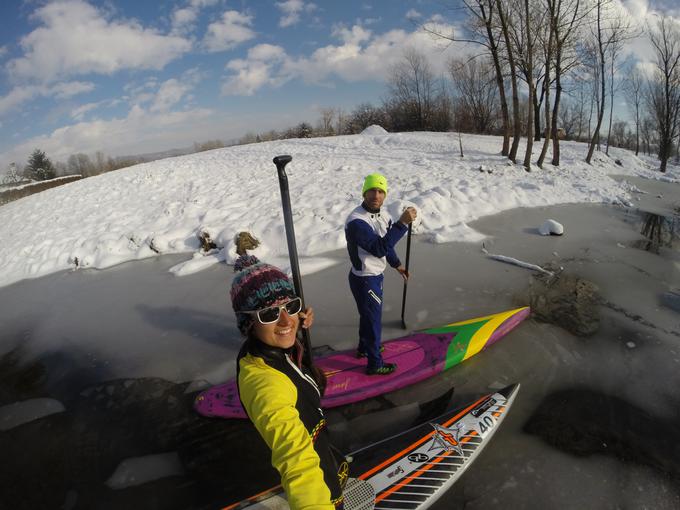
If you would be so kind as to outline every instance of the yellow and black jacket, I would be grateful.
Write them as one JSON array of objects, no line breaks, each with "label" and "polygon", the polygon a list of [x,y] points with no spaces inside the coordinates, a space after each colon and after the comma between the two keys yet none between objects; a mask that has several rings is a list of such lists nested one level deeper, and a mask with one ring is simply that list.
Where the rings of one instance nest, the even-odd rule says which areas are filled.
[{"label": "yellow and black jacket", "polygon": [[238,383],[240,399],[250,419],[272,452],[272,465],[280,473],[282,485],[287,495],[290,507],[295,510],[332,509],[342,504],[341,477],[346,477],[346,464],[340,469],[331,448],[325,419],[320,404],[321,395],[318,387],[311,375],[311,371],[296,359],[296,348],[285,350],[267,345],[251,337],[245,344],[238,358]]}]

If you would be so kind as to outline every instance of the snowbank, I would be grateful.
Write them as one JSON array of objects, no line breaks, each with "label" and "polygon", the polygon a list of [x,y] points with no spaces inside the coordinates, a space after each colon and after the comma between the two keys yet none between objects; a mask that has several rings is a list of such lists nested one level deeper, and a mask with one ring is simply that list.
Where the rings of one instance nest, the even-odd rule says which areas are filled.
[{"label": "snowbank", "polygon": [[[648,177],[660,176],[628,151],[611,149],[611,159],[598,152],[591,166],[582,161],[587,150],[584,144],[562,142],[562,167],[547,166],[529,173],[498,154],[502,141],[497,137],[463,135],[465,158],[457,156],[458,138],[446,133],[387,133],[377,125],[366,130],[382,130],[382,136],[348,136],[276,141],[221,149],[137,165],[42,192],[0,207],[0,286],[66,269],[105,267],[166,253],[189,253],[189,264],[175,268],[176,274],[187,274],[211,264],[235,259],[233,239],[237,231],[248,230],[262,242],[257,254],[264,259],[288,260],[276,170],[271,158],[282,153],[294,156],[287,169],[299,252],[305,261],[303,271],[310,272],[327,266],[328,260],[317,256],[345,246],[343,227],[346,215],[361,201],[361,188],[364,175],[378,171],[387,177],[390,189],[385,208],[395,218],[407,204],[416,206],[419,216],[414,233],[434,242],[479,241],[483,236],[466,225],[472,220],[513,208],[577,202],[629,203],[630,184],[613,181],[607,174],[627,174]],[[199,236],[207,233],[219,249],[204,255],[200,250]],[[481,164],[493,172],[479,173]],[[669,173],[664,178],[677,180],[677,174]],[[614,165],[614,159],[621,159],[623,166]]]},{"label": "snowbank", "polygon": [[368,136],[377,135],[385,135],[389,133],[385,130],[385,129],[378,125],[371,125],[364,129],[360,134],[363,135],[370,135]]}]

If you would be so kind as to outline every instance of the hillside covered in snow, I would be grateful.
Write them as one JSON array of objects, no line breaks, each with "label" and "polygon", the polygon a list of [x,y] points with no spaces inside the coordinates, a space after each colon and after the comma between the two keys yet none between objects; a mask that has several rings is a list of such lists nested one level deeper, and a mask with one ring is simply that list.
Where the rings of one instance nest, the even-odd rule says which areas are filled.
[{"label": "hillside covered in snow", "polygon": [[[294,161],[287,167],[297,240],[304,273],[325,267],[323,253],[344,247],[343,225],[347,214],[361,201],[361,185],[366,174],[379,171],[388,178],[387,210],[395,218],[406,205],[414,205],[420,214],[413,233],[435,243],[457,240],[478,242],[483,236],[467,226],[472,220],[509,209],[565,203],[632,203],[631,185],[614,180],[609,175],[633,175],[677,181],[677,167],[664,176],[628,151],[610,148],[610,157],[597,152],[592,167],[583,161],[587,146],[574,142],[562,142],[562,164],[558,169],[548,164],[529,173],[500,156],[500,137],[463,135],[464,158],[460,158],[457,136],[450,133],[388,133],[376,126],[359,135],[278,141],[232,147],[151,162],[93,177],[35,194],[0,207],[0,286],[66,269],[106,267],[159,254],[187,252],[187,262],[172,269],[180,276],[235,257],[234,235],[246,229],[262,242],[255,254],[284,265],[287,253],[277,175],[272,157],[290,153]],[[218,248],[208,252],[202,251],[200,237],[208,236]]]}]

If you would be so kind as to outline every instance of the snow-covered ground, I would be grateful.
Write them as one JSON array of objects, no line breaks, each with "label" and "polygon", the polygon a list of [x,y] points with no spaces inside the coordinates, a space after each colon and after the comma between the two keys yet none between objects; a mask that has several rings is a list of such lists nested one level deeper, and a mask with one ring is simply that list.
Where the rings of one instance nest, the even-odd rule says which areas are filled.
[{"label": "snow-covered ground", "polygon": [[[382,170],[392,183],[387,207],[394,216],[407,202],[418,206],[421,218],[412,252],[406,318],[410,331],[496,312],[530,302],[527,293],[533,283],[529,270],[486,256],[480,243],[431,244],[454,239],[483,241],[488,251],[581,277],[601,289],[600,330],[590,338],[577,337],[553,324],[529,319],[486,353],[430,379],[351,409],[328,410],[329,427],[345,452],[403,430],[422,414],[420,405],[456,387],[450,404],[468,402],[488,389],[520,381],[522,392],[494,444],[438,503],[439,509],[545,508],[679,508],[675,387],[679,385],[678,312],[659,298],[676,295],[680,266],[677,243],[654,253],[639,247],[648,211],[673,218],[680,199],[680,185],[661,181],[679,181],[677,166],[663,176],[629,152],[612,149],[610,159],[599,153],[592,168],[582,162],[585,145],[563,143],[563,167],[527,172],[498,155],[499,137],[464,136],[465,159],[458,158],[457,136],[431,133],[390,135],[375,129],[368,135],[257,144],[155,162],[64,185],[0,207],[0,383],[0,447],[7,461],[0,470],[4,501],[14,508],[206,508],[234,501],[253,493],[267,472],[269,453],[253,451],[252,427],[197,416],[190,405],[197,389],[232,378],[241,341],[228,300],[232,269],[214,263],[234,256],[231,240],[238,230],[249,229],[264,242],[258,254],[284,265],[287,254],[273,155],[288,153],[295,157],[288,170],[303,272],[331,266],[304,278],[306,299],[315,307],[314,347],[341,350],[356,346],[357,314],[347,286],[348,260],[344,248],[342,229],[345,215],[358,203],[364,175]],[[382,337],[391,338],[404,334],[399,317],[403,283],[395,271],[386,272]],[[548,425],[529,434],[525,427],[546,401],[574,387],[570,397]],[[586,456],[548,442],[553,425],[556,432],[596,451]],[[103,271],[64,272],[7,286],[11,282],[74,267],[103,267],[144,257],[149,259]],[[199,232],[207,232],[228,250],[206,256],[199,253]],[[564,225],[565,236],[539,236],[539,227],[550,217]],[[579,205],[585,203],[633,203],[633,208]],[[175,275],[206,269],[183,279],[168,273],[173,266]]]},{"label": "snow-covered ground", "polygon": [[[498,137],[463,135],[465,158],[459,157],[457,136],[444,133],[388,133],[374,125],[361,135],[268,142],[222,149],[146,163],[51,189],[0,207],[0,286],[70,268],[105,268],[128,261],[170,253],[189,252],[188,261],[171,269],[178,274],[187,274],[235,256],[233,236],[242,229],[252,232],[262,243],[255,254],[285,267],[287,252],[277,177],[272,157],[285,153],[293,156],[288,173],[298,247],[303,274],[319,270],[333,263],[321,255],[344,246],[343,226],[347,213],[361,201],[361,184],[366,174],[379,171],[387,176],[390,189],[385,205],[394,217],[407,205],[416,205],[420,215],[414,233],[436,243],[458,240],[476,241],[483,237],[467,225],[475,219],[513,208],[579,202],[628,203],[631,186],[611,179],[608,174],[625,174],[677,181],[680,174],[675,166],[664,176],[626,150],[610,149],[611,158],[597,152],[592,167],[584,162],[586,145],[563,141],[561,167],[536,168],[530,173],[499,155],[501,141]],[[199,235],[207,232],[221,249],[206,255],[200,251]]]}]

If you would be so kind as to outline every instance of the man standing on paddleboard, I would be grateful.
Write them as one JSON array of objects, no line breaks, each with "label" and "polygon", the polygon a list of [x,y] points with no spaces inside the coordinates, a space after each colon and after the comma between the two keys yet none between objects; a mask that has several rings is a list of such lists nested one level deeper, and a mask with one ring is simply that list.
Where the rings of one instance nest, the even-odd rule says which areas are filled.
[{"label": "man standing on paddleboard", "polygon": [[389,375],[397,369],[396,364],[384,362],[381,353],[381,326],[384,270],[388,264],[399,272],[406,281],[410,275],[402,265],[395,251],[394,247],[407,231],[408,227],[416,218],[416,209],[410,206],[403,212],[398,222],[393,223],[387,212],[381,209],[387,194],[387,180],[383,175],[375,173],[366,176],[362,189],[363,203],[350,213],[345,224],[345,232],[350,260],[352,265],[349,275],[349,284],[360,314],[358,357],[367,357],[367,375]]}]

